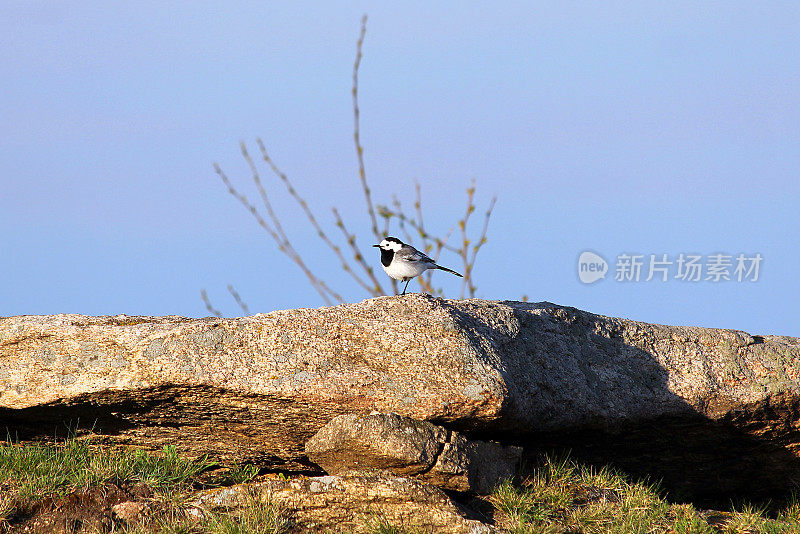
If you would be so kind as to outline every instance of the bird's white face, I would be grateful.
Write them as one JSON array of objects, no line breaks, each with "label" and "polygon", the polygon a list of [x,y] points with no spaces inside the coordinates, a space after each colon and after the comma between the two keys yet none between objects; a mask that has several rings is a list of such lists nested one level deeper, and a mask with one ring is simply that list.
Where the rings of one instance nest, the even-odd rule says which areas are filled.
[{"label": "bird's white face", "polygon": [[378,246],[383,250],[390,250],[396,252],[400,250],[403,245],[397,242],[384,239]]}]

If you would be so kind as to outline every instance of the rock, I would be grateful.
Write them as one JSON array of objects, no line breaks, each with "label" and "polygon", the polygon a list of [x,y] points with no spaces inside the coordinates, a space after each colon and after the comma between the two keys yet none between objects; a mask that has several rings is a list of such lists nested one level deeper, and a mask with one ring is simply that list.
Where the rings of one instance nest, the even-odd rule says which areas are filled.
[{"label": "rock", "polygon": [[428,470],[434,465],[448,436],[448,430],[427,422],[419,421],[393,414],[374,413],[364,416],[349,414],[335,417],[306,442],[305,451],[310,459],[325,469],[327,473],[334,474],[355,469],[388,469],[401,476],[416,475]]},{"label": "rock", "polygon": [[464,492],[474,492],[480,494],[490,494],[499,483],[514,476],[521,459],[523,448],[515,446],[504,446],[499,443],[468,439],[460,433],[452,431],[435,465],[423,476],[424,480],[441,488]]},{"label": "rock", "polygon": [[557,445],[595,456],[611,457],[634,471],[645,467],[666,484],[687,482],[727,500],[724,492],[788,486],[800,476],[800,339],[747,333],[741,331],[657,325],[606,317],[548,303],[493,302],[473,299],[454,302],[416,293],[326,308],[289,310],[234,319],[159,317],[18,316],[0,319],[0,425],[22,440],[51,437],[67,423],[100,432],[107,442],[155,448],[175,443],[182,454],[203,455],[224,461],[252,462],[285,470],[309,470],[303,444],[336,415],[391,412],[484,439],[525,443],[527,449]]},{"label": "rock", "polygon": [[335,417],[306,443],[305,451],[310,460],[321,466],[329,475],[360,469],[385,469],[402,476],[413,476],[445,489],[463,492],[469,491],[486,494],[504,479],[513,477],[522,452],[522,448],[468,439],[459,433],[427,422],[418,421],[395,414],[374,413],[364,416],[352,414]]},{"label": "rock", "polygon": [[140,502],[130,501],[126,501],[112,506],[111,510],[115,518],[131,523],[136,521],[143,515],[147,508],[146,504]]},{"label": "rock", "polygon": [[499,531],[492,526],[466,517],[467,512],[436,487],[418,481],[382,473],[350,474],[286,480],[275,479],[203,491],[188,505],[195,511],[192,515],[197,516],[216,511],[234,512],[248,505],[254,499],[269,503],[281,511],[287,522],[298,530],[305,532],[376,532],[375,524],[379,522],[411,532],[454,534],[488,534]]}]

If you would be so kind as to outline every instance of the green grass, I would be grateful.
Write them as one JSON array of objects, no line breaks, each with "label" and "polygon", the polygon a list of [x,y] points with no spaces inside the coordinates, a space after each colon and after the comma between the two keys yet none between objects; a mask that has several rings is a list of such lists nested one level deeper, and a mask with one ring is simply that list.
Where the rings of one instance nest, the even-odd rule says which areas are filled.
[{"label": "green grass", "polygon": [[644,534],[674,532],[678,534],[713,534],[720,533],[784,534],[800,532],[800,502],[794,501],[774,519],[768,518],[764,509],[746,505],[724,515],[725,520],[712,525],[690,504],[670,504],[656,485],[633,481],[610,468],[594,469],[571,461],[567,458],[548,458],[526,481],[516,485],[508,481],[497,487],[490,499],[497,511],[498,524],[515,534],[544,533],[583,533],[587,534],[616,533]]},{"label": "green grass", "polygon": [[232,484],[239,484],[249,482],[255,478],[259,474],[259,470],[254,464],[242,464],[244,465],[235,464],[227,474],[227,479]]},{"label": "green grass", "polygon": [[209,466],[205,459],[180,459],[175,446],[165,446],[159,455],[140,450],[122,449],[111,449],[91,444],[89,440],[68,439],[59,444],[22,444],[10,443],[0,444],[0,486],[8,487],[20,497],[32,498],[63,494],[102,483],[109,480],[123,480],[141,482],[155,489],[175,489],[190,482],[192,478]]},{"label": "green grass", "polygon": [[[279,509],[271,503],[249,498],[246,505],[232,513],[212,513],[199,520],[190,520],[180,510],[180,501],[191,488],[196,476],[213,465],[205,459],[181,459],[175,446],[165,446],[160,453],[152,453],[141,450],[104,447],[87,439],[69,438],[60,443],[20,444],[10,442],[0,443],[0,532],[4,522],[14,511],[17,503],[22,500],[35,501],[51,496],[65,495],[111,481],[140,482],[159,492],[159,500],[166,504],[164,512],[139,524],[118,526],[117,531],[129,534],[280,534],[286,531],[286,519]],[[250,464],[232,466],[226,475],[226,483],[234,484],[251,481],[258,473],[258,469]]]},{"label": "green grass", "polygon": [[[624,533],[729,534],[745,532],[755,534],[777,534],[800,533],[800,498],[793,498],[784,509],[769,516],[764,508],[747,505],[734,506],[731,511],[708,514],[688,504],[670,503],[656,485],[635,481],[610,468],[595,469],[577,463],[566,457],[545,458],[526,480],[516,484],[507,481],[497,487],[489,500],[494,507],[497,525],[515,534],[542,533],[581,533],[585,534]],[[0,529],[22,500],[34,501],[49,496],[65,495],[111,481],[142,483],[155,490],[160,503],[159,512],[133,525],[118,524],[115,531],[126,534],[283,534],[289,530],[287,513],[270,502],[252,495],[245,506],[225,513],[210,513],[201,518],[190,519],[184,514],[182,502],[190,495],[198,475],[212,465],[205,459],[181,459],[174,446],[166,446],[159,454],[138,450],[104,447],[89,440],[72,438],[56,444],[30,444],[0,443]],[[408,534],[408,530],[390,523],[378,516],[369,516],[362,527],[372,534]],[[251,465],[233,465],[225,475],[223,485],[247,482],[258,476],[258,469]]]},{"label": "green grass", "polygon": [[271,502],[262,500],[251,495],[246,504],[234,514],[215,513],[207,517],[202,524],[203,531],[209,534],[278,534],[288,531],[288,522],[282,509]]}]

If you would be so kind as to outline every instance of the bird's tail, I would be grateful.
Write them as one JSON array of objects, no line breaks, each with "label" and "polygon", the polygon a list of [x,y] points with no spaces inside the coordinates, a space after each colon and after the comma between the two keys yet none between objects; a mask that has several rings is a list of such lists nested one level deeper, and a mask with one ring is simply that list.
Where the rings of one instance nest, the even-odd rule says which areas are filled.
[{"label": "bird's tail", "polygon": [[459,277],[463,277],[464,276],[455,271],[448,268],[437,265],[436,264],[436,268],[441,270],[449,272]]}]

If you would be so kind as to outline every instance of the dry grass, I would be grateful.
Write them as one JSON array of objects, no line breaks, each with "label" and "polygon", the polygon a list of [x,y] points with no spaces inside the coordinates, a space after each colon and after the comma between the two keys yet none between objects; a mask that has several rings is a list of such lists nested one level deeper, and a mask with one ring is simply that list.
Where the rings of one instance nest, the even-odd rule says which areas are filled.
[{"label": "dry grass", "polygon": [[579,533],[594,534],[617,533],[645,534],[654,533],[701,534],[727,533],[778,534],[800,532],[800,504],[793,502],[774,519],[768,517],[764,509],[746,505],[731,512],[717,514],[716,520],[708,521],[709,515],[688,504],[668,503],[656,485],[632,481],[610,468],[594,469],[573,462],[566,458],[547,458],[533,476],[518,485],[507,482],[498,487],[490,499],[498,512],[498,524],[515,534],[542,533]]}]

